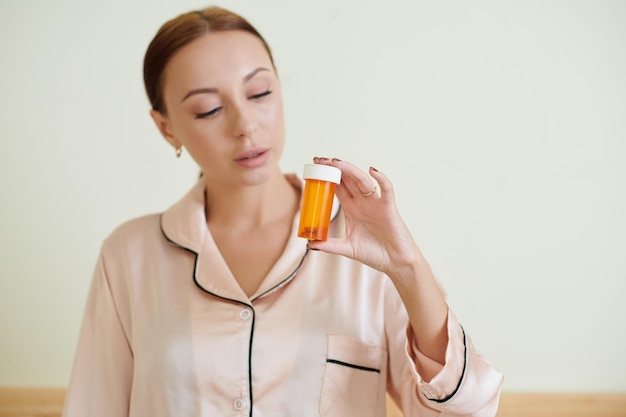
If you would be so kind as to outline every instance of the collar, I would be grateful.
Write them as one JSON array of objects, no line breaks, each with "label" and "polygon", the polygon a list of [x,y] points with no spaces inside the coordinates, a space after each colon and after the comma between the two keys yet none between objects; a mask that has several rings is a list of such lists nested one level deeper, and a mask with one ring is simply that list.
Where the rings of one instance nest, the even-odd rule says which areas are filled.
[{"label": "collar", "polygon": [[[184,197],[161,216],[161,229],[164,236],[171,243],[196,255],[196,259],[193,278],[197,286],[206,292],[218,297],[249,305],[254,301],[273,292],[293,279],[303,262],[308,252],[306,245],[308,241],[297,237],[297,231],[300,215],[299,210],[295,215],[292,224],[292,229],[284,251],[263,281],[256,293],[250,298],[243,292],[222,256],[206,224],[205,211],[205,183],[201,177],[194,186]],[[304,185],[304,180],[294,174],[287,174],[286,178],[295,188],[302,189]],[[331,217],[335,218],[341,208],[336,199]]]}]

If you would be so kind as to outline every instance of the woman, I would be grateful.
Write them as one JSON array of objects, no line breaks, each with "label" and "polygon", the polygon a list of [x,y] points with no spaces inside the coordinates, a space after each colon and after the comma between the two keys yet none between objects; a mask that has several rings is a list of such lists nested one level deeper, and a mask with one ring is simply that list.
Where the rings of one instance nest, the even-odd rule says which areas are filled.
[{"label": "woman", "polygon": [[476,353],[448,306],[430,269],[398,213],[391,183],[380,171],[369,169],[380,190],[365,172],[339,159],[315,158],[313,162],[337,167],[343,172],[328,242],[306,241],[296,237],[302,181],[297,176],[281,174],[278,162],[284,146],[284,122],[280,86],[269,47],[257,31],[241,17],[217,7],[181,15],[163,25],[145,53],[144,78],[155,124],[179,156],[185,148],[204,173],[188,194],[165,213],[132,220],[116,229],[104,242],[92,283],[64,412],[66,417],[109,416],[384,416],[386,391],[409,416],[495,416],[502,376]]}]

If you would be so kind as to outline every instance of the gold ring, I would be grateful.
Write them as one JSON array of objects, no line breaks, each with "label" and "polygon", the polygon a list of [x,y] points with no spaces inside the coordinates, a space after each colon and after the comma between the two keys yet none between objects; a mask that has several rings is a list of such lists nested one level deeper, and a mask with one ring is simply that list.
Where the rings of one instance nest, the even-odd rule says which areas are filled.
[{"label": "gold ring", "polygon": [[375,186],[373,190],[369,192],[365,193],[362,193],[363,198],[364,197],[368,197],[374,195],[377,191],[377,187]]}]

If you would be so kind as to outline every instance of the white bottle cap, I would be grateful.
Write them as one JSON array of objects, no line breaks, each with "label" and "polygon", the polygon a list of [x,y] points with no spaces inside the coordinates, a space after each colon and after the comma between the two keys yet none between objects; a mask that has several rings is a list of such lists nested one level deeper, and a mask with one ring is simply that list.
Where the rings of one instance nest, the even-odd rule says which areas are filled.
[{"label": "white bottle cap", "polygon": [[341,170],[335,167],[325,165],[317,164],[305,164],[304,169],[303,179],[311,179],[332,182],[336,184],[339,184],[341,180]]}]

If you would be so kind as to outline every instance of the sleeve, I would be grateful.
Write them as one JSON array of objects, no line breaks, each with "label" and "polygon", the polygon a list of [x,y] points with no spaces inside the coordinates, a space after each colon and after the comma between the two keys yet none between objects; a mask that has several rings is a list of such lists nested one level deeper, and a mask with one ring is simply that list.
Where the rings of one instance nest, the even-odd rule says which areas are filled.
[{"label": "sleeve", "polygon": [[497,370],[475,350],[469,338],[451,311],[449,309],[447,323],[448,341],[444,367],[429,381],[424,380],[417,370],[441,365],[436,364],[419,350],[408,320],[386,320],[392,323],[388,328],[389,358],[388,391],[390,396],[402,410],[405,417],[495,417],[498,405],[503,378],[502,374]]},{"label": "sleeve", "polygon": [[106,273],[103,251],[102,250],[94,273],[89,292],[69,386],[62,416],[67,417],[81,417],[128,416],[130,395],[133,373],[133,357],[129,335],[125,327]]}]

